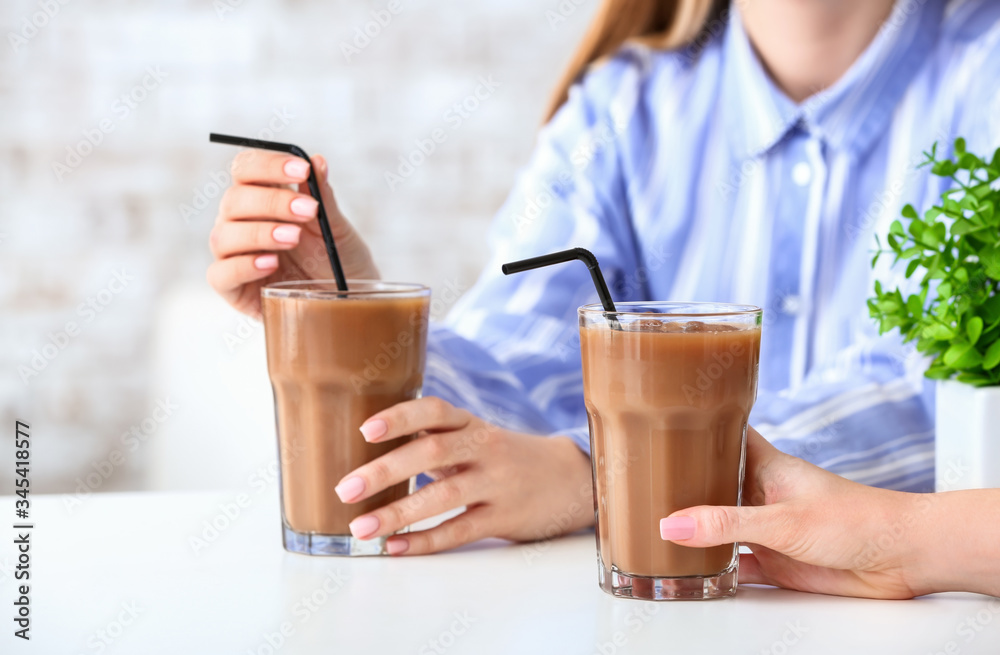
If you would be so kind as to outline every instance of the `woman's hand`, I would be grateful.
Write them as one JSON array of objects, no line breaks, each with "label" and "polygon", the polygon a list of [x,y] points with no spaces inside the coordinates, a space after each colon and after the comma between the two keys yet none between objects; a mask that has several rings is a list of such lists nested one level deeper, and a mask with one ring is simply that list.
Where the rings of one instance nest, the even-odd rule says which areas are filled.
[{"label": "woman's hand", "polygon": [[[252,316],[260,314],[260,288],[268,283],[281,280],[312,279],[331,279],[332,273],[317,220],[318,204],[309,194],[307,182],[310,163],[295,156],[263,150],[245,150],[238,154],[232,164],[233,184],[222,197],[216,222],[210,236],[210,246],[215,259],[207,271],[208,282],[225,300],[238,310]],[[324,157],[314,156],[311,163],[315,167],[326,213],[346,277],[357,279],[378,279],[379,275],[366,245],[338,208],[331,188],[327,180],[328,168]]]},{"label": "woman's hand", "polygon": [[419,555],[448,549],[487,537],[497,537],[517,541],[528,541],[572,531],[594,523],[590,459],[568,438],[535,436],[502,429],[433,396],[398,404],[369,418],[360,429],[368,442],[381,442],[417,433],[419,437],[348,474],[338,485],[337,493],[346,504],[360,500],[423,472],[436,479],[413,494],[354,520],[350,527],[355,538],[366,539],[387,535],[416,522],[465,505],[466,511],[431,529],[390,537],[386,548],[391,555]]},{"label": "woman's hand", "polygon": [[919,581],[923,526],[930,521],[935,495],[903,493],[868,487],[848,480],[777,450],[751,428],[748,435],[746,473],[743,495],[744,508],[703,506],[682,510],[661,521],[661,536],[683,546],[706,547],[739,541],[750,548],[753,554],[741,556],[739,579],[740,583],[763,584],[826,594],[891,599],[903,599],[935,591]]}]

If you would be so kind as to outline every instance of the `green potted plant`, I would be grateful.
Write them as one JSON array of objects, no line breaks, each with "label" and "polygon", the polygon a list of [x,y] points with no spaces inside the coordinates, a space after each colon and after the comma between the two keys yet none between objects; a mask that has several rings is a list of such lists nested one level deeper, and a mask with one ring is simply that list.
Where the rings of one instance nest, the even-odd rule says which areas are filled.
[{"label": "green potted plant", "polygon": [[894,265],[905,265],[905,277],[914,282],[914,292],[907,295],[899,288],[885,289],[877,280],[874,296],[867,301],[871,315],[879,322],[880,334],[898,329],[906,342],[915,342],[916,350],[931,359],[925,375],[937,381],[935,433],[937,489],[1000,487],[1000,267],[1000,148],[989,161],[967,151],[964,139],[955,140],[953,159],[938,158],[936,143],[923,162],[937,176],[950,179],[953,185],[941,195],[940,202],[921,215],[909,204],[902,209],[903,221],[895,220],[871,262],[873,267],[881,256],[894,255]]}]

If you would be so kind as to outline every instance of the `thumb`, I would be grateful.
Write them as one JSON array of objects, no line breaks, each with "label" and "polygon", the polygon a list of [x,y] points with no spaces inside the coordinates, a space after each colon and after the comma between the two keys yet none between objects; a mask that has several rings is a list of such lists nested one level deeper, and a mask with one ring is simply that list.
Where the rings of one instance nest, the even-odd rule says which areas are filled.
[{"label": "thumb", "polygon": [[735,507],[727,506],[699,506],[679,511],[660,521],[661,538],[684,546],[695,547],[708,547],[739,542],[746,542],[767,546],[779,542],[782,522],[780,515],[782,509],[780,505]]}]

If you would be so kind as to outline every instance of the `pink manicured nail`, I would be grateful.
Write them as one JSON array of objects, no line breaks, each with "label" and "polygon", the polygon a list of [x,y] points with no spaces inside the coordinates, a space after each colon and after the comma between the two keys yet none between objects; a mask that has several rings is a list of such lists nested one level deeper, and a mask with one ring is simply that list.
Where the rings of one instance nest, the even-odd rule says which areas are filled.
[{"label": "pink manicured nail", "polygon": [[303,179],[307,177],[309,172],[309,165],[301,159],[292,159],[285,163],[283,168],[284,172],[288,177],[296,179]]},{"label": "pink manicured nail", "polygon": [[409,543],[407,539],[403,538],[400,538],[391,540],[386,543],[386,550],[389,555],[399,555],[405,553],[409,548]]},{"label": "pink manicured nail", "polygon": [[283,225],[275,228],[272,233],[272,237],[276,242],[293,244],[298,243],[301,230],[300,227],[293,225]]},{"label": "pink manicured nail", "polygon": [[349,527],[353,536],[358,539],[365,539],[374,534],[378,529],[380,525],[379,519],[373,515],[366,515],[356,519],[349,524]]},{"label": "pink manicured nail", "polygon": [[335,491],[342,502],[351,502],[358,498],[364,492],[366,485],[364,480],[356,475],[348,478],[335,487]]},{"label": "pink manicured nail", "polygon": [[670,517],[661,519],[660,527],[661,539],[668,541],[680,541],[690,539],[694,537],[696,524],[692,517],[684,516]]},{"label": "pink manicured nail", "polygon": [[364,423],[360,428],[361,433],[366,441],[371,442],[381,437],[387,433],[388,427],[386,422],[381,419],[376,419]]},{"label": "pink manicured nail", "polygon": [[265,270],[274,268],[278,266],[278,257],[274,254],[260,255],[254,259],[254,266],[260,270]]},{"label": "pink manicured nail", "polygon": [[318,202],[312,198],[300,197],[294,199],[290,204],[291,211],[296,215],[309,218],[313,218],[317,216]]}]

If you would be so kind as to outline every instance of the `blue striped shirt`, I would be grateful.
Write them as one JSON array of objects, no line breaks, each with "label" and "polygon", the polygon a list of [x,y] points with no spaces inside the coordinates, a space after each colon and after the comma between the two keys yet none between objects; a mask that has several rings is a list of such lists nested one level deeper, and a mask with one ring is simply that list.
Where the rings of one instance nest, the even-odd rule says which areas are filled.
[{"label": "blue striped shirt", "polygon": [[506,427],[535,433],[568,435],[589,452],[580,363],[576,308],[598,300],[585,266],[572,264],[504,277],[500,263],[581,245],[597,254],[615,300],[691,300],[756,304],[765,310],[758,399],[750,422],[777,447],[865,484],[912,491],[933,489],[933,387],[921,375],[927,363],[894,334],[880,337],[865,305],[876,278],[895,285],[903,276],[885,260],[873,271],[869,264],[876,234],[884,234],[904,203],[927,208],[943,190],[942,181],[916,165],[935,141],[948,146],[957,135],[966,137],[971,151],[989,154],[1000,144],[1000,3],[986,1],[900,0],[872,43],[837,83],[797,105],[774,86],[757,58],[735,10],[709,42],[673,52],[630,45],[588,71],[559,112],[540,133],[535,152],[491,228],[492,258],[478,282],[431,335],[426,394],[439,396]]}]

